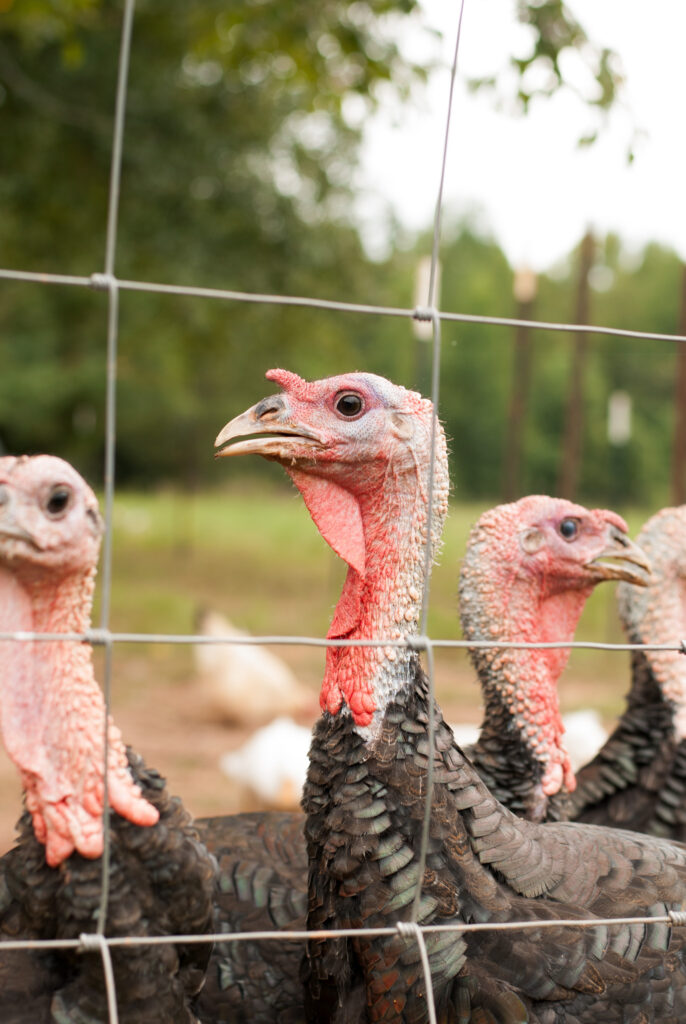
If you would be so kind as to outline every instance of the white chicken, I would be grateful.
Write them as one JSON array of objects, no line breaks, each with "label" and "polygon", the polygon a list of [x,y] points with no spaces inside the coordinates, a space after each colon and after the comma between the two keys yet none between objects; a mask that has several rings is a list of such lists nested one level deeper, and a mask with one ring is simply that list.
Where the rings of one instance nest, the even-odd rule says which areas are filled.
[{"label": "white chicken", "polygon": [[244,809],[266,809],[291,810],[299,807],[308,765],[308,754],[311,737],[311,730],[295,723],[292,719],[282,716],[255,732],[241,748],[222,756],[220,763],[222,771],[238,785],[241,791],[241,804]]},{"label": "white chicken", "polygon": [[[196,675],[201,694],[212,713],[225,722],[253,727],[263,724],[280,715],[297,716],[316,713],[316,696],[301,683],[285,663],[265,647],[252,644],[197,644],[194,648]],[[198,613],[196,629],[198,634],[210,637],[248,637],[249,634],[236,628],[226,617],[215,611],[205,610]]]}]

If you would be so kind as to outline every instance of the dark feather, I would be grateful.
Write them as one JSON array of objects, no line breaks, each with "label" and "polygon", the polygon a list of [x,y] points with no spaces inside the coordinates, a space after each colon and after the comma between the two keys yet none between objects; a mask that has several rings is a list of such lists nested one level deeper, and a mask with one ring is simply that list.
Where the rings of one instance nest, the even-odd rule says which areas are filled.
[{"label": "dark feather", "polygon": [[[169,796],[162,778],[129,750],[130,768],[144,795],[161,812],[158,824],[141,829],[112,813],[110,821],[111,853],[110,887],[106,935],[133,935],[204,934],[211,930],[215,866],[179,800]],[[30,816],[26,812],[19,821],[17,843],[1,861],[0,941],[16,938],[73,938],[95,929],[101,889],[101,860],[88,860],[74,853],[56,869],[46,866],[44,847],[36,840]],[[0,958],[0,1020],[5,1024],[99,1024],[108,1020],[106,994],[100,953],[63,951],[48,954],[40,952],[5,953]],[[194,1019],[189,1005],[202,986],[212,946],[200,943],[111,949],[120,1021],[124,1024],[190,1024]]]}]

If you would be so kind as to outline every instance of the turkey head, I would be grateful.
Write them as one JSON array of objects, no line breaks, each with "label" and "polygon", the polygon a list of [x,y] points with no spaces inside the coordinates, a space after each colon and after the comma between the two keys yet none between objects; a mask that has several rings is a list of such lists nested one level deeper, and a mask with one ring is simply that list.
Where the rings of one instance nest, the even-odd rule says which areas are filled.
[{"label": "turkey head", "polygon": [[[90,646],[72,641],[0,641],[3,672],[0,684],[0,726],[8,754],[18,766],[37,838],[45,845],[48,865],[58,865],[75,850],[87,857],[101,856],[103,845],[102,831],[105,706],[94,676]],[[102,527],[96,499],[88,485],[69,464],[52,456],[0,458],[0,630],[45,633],[82,633],[88,628]],[[138,825],[151,825],[158,820],[158,812],[142,798],[130,775],[120,732],[109,722],[108,783],[111,808]]]},{"label": "turkey head", "polygon": [[[460,612],[465,639],[534,643],[572,640],[584,604],[597,583],[615,578],[645,587],[650,566],[644,552],[628,538],[626,524],[617,514],[604,510],[589,510],[565,500],[541,496],[530,496],[485,512],[472,530],[460,577]],[[569,648],[536,649],[471,649],[471,655],[483,689],[487,713],[481,738],[487,741],[489,732],[503,734],[503,721],[509,737],[524,745],[537,766],[536,811],[528,815],[535,819],[544,816],[547,798],[563,788],[572,792],[576,783],[562,737],[564,729],[559,712],[557,682],[569,656]]]},{"label": "turkey head", "polygon": [[[435,428],[435,454],[432,510],[428,504],[432,429],[435,418],[431,401],[373,374],[351,373],[310,383],[285,370],[271,370],[266,376],[282,386],[282,393],[264,399],[226,425],[215,440],[221,457],[255,453],[280,462],[294,481],[323,537],[350,567],[328,636],[337,639],[400,639],[416,634],[426,573],[426,543],[435,552],[447,507],[448,477],[445,439],[437,422]],[[384,706],[407,675],[410,653],[405,647],[327,648],[327,667],[320,700],[322,708],[332,714],[349,707],[360,730],[379,723]]]}]

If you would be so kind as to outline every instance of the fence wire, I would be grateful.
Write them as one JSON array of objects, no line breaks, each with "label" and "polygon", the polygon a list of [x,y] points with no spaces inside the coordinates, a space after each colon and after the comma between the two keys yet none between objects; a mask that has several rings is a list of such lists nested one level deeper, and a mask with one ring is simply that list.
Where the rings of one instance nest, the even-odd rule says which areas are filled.
[{"label": "fence wire", "polygon": [[[393,927],[299,931],[240,932],[220,934],[106,937],[105,932],[109,894],[110,835],[108,827],[107,752],[112,676],[112,652],[114,644],[252,644],[327,647],[405,647],[425,653],[429,686],[429,750],[434,748],[434,648],[586,649],[624,651],[675,651],[686,655],[686,639],[676,639],[672,644],[644,644],[573,641],[532,642],[472,641],[432,638],[427,635],[431,554],[431,521],[427,533],[420,635],[406,639],[334,640],[310,636],[211,637],[188,634],[155,634],[112,632],[109,627],[111,610],[113,511],[115,476],[117,389],[117,350],[119,331],[119,297],[121,291],[144,292],[244,303],[315,308],[334,312],[410,318],[432,322],[431,398],[437,415],[439,408],[441,322],[452,322],[575,333],[581,332],[646,341],[686,342],[685,335],[630,330],[611,326],[539,321],[447,311],[436,308],[435,299],[443,192],[465,0],[461,0],[458,15],[434,222],[427,305],[411,308],[380,306],[309,297],[252,293],[233,290],[118,279],[115,274],[118,219],[128,73],[136,0],[124,0],[114,119],[104,269],[87,277],[0,268],[0,279],[44,285],[88,288],[108,293],[105,452],[105,532],[102,557],[100,626],[81,633],[0,632],[0,639],[20,642],[65,640],[105,647],[103,688],[106,708],[104,769],[104,847],[96,931],[71,940],[17,940],[0,943],[1,950],[69,949],[98,953],[102,959],[110,1024],[118,1024],[116,989],[110,952],[111,948],[186,943],[261,941],[291,941],[399,934],[417,941],[424,975],[430,1024],[436,1021],[433,993],[425,936],[435,932],[520,931],[562,927],[591,928],[622,924],[686,926],[686,912],[671,911],[665,916],[419,925],[417,919],[428,842],[433,778],[433,758],[428,759],[427,792],[420,847],[418,881],[409,922],[399,922]],[[428,514],[432,515],[436,424],[432,427]]]},{"label": "fence wire", "polygon": [[525,327],[535,330],[557,331],[563,333],[586,333],[632,340],[686,342],[686,335],[634,330],[597,324],[578,324],[567,322],[533,320],[436,310],[422,306],[412,307],[395,307],[348,302],[303,296],[245,292],[237,290],[178,285],[128,280],[95,273],[89,277],[31,272],[0,268],[0,279],[39,284],[83,287],[104,291],[110,279],[120,291],[142,292],[257,304],[309,308],[337,312],[394,317],[430,321],[435,314],[442,322],[469,323],[484,326]]}]

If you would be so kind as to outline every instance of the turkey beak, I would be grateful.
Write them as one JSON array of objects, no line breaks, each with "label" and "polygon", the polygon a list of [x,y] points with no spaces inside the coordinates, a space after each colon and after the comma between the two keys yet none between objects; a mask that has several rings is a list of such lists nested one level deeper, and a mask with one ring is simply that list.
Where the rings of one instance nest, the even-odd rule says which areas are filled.
[{"label": "turkey beak", "polygon": [[605,580],[620,579],[639,586],[647,586],[650,581],[651,565],[643,550],[615,525],[611,524],[608,530],[607,544],[601,553],[587,564],[598,574],[600,579]]},{"label": "turkey beak", "polygon": [[[324,443],[316,434],[294,421],[286,397],[281,394],[264,399],[226,424],[215,440],[216,457],[226,457],[249,454],[259,454],[266,458],[287,461],[297,458],[306,458],[324,447]],[[233,444],[236,438],[246,438]]]},{"label": "turkey beak", "polygon": [[0,484],[0,544],[4,539],[24,541],[37,549],[38,545],[34,537],[17,521],[15,503],[9,487],[4,484]]}]

